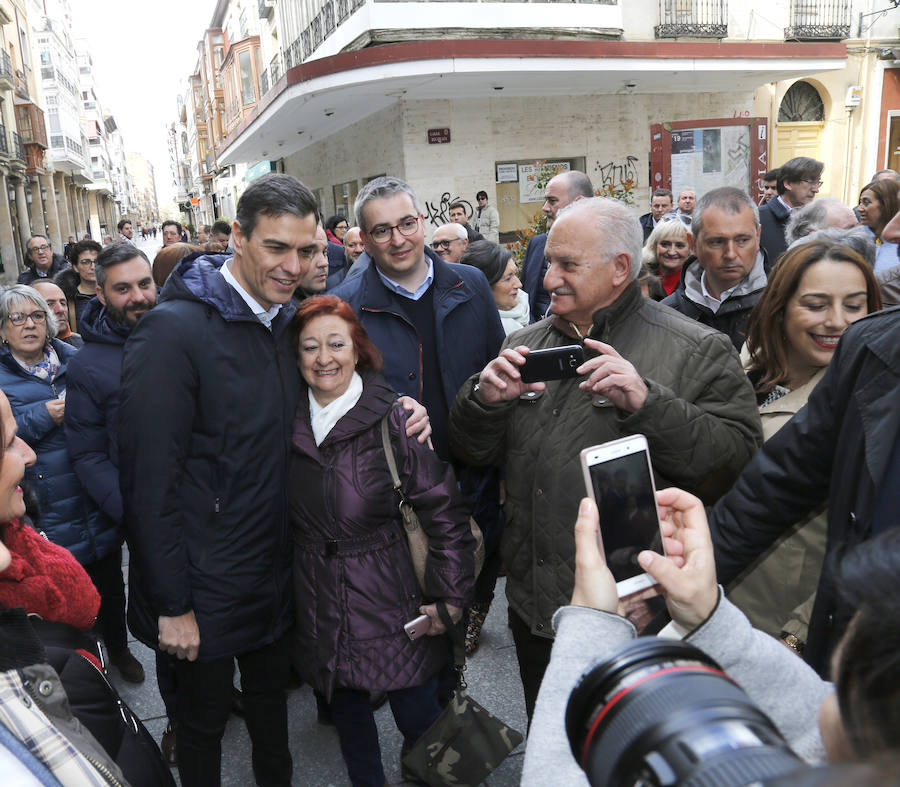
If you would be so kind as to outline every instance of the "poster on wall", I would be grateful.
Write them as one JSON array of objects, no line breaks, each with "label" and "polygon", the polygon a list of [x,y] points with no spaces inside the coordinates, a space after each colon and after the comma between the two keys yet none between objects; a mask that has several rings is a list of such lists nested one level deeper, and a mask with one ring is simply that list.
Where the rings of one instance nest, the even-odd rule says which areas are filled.
[{"label": "poster on wall", "polygon": [[538,176],[541,169],[552,172],[551,177],[562,172],[571,170],[569,162],[547,162],[541,167],[537,167],[533,164],[526,164],[518,166],[519,178],[519,202],[524,203],[545,202],[544,189],[538,186]]},{"label": "poster on wall", "polygon": [[711,189],[727,185],[736,186],[747,189],[757,202],[761,201],[763,192],[759,177],[768,170],[766,118],[728,118],[655,124],[651,126],[651,170],[654,188],[670,188],[676,196],[682,188],[694,188],[698,198]]}]

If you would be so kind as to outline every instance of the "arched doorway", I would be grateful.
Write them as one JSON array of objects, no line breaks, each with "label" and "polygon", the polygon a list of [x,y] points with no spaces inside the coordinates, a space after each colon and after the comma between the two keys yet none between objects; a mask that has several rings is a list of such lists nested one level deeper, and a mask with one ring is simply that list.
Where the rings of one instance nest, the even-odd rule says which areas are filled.
[{"label": "arched doorway", "polygon": [[797,156],[806,156],[820,160],[821,140],[825,117],[825,106],[819,91],[810,82],[798,81],[793,84],[785,94],[779,107],[778,116],[775,126],[774,147],[772,161],[777,165]]}]

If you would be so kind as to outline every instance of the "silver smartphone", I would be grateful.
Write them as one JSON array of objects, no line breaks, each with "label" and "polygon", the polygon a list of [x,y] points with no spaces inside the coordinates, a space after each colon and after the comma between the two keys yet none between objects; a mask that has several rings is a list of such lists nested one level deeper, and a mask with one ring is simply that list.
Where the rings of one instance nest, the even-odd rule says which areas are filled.
[{"label": "silver smartphone", "polygon": [[587,494],[596,502],[599,513],[601,545],[608,565],[616,581],[618,596],[622,598],[654,585],[652,577],[644,572],[637,561],[637,555],[646,548],[662,553],[663,545],[652,470],[647,440],[643,435],[634,435],[585,449],[580,454]]},{"label": "silver smartphone", "polygon": [[423,636],[430,629],[429,619],[428,615],[423,614],[404,624],[404,630],[411,641],[414,641]]}]

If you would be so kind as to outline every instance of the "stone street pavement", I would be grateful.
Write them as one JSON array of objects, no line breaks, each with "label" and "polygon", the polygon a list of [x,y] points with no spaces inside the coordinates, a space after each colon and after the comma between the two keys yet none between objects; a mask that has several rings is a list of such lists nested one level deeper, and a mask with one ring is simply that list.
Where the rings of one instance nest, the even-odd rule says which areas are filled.
[{"label": "stone street pavement", "polygon": [[[504,589],[505,579],[498,580],[497,595],[489,613],[478,650],[468,661],[467,678],[471,695],[493,713],[524,734],[526,726],[524,704],[511,634],[507,626],[507,607]],[[290,692],[288,702],[290,736],[294,767],[293,784],[299,787],[337,787],[349,784],[334,729],[317,724],[315,702],[311,689],[306,686]],[[165,711],[156,686],[154,659],[151,651],[137,642],[131,642],[132,650],[144,666],[147,678],[142,685],[136,686],[122,681],[115,668],[111,667],[112,679],[122,696],[159,743],[166,724]],[[243,720],[231,716],[223,742],[222,770],[225,787],[248,787],[254,784],[250,758],[250,742]],[[387,703],[376,714],[385,771],[390,784],[402,784],[399,759],[402,740]],[[496,787],[511,787],[519,783],[524,749],[521,745],[491,776],[486,784]]]}]

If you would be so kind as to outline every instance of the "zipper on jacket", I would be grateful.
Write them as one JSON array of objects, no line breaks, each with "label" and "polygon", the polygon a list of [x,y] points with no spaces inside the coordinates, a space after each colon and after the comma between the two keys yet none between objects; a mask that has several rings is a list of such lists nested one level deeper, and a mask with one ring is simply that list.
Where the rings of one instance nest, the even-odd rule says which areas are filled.
[{"label": "zipper on jacket", "polygon": [[[114,787],[125,787],[114,775],[107,767],[93,757],[76,746],[67,737],[61,730],[57,730],[62,737],[66,739],[69,743],[86,761],[90,763],[106,782]],[[22,680],[23,686],[28,694],[37,706],[47,716],[43,703],[35,691],[32,681],[28,678],[20,671],[20,676]]]}]

